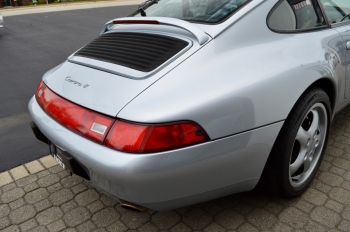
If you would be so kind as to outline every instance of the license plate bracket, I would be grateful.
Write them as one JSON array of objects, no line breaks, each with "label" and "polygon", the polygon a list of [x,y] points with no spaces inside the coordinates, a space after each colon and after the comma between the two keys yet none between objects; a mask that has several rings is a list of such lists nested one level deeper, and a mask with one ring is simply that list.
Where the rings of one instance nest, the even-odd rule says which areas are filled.
[{"label": "license plate bracket", "polygon": [[75,160],[73,156],[57,147],[56,145],[50,142],[49,141],[49,145],[50,153],[51,155],[64,170],[66,170],[72,175],[73,173],[84,178],[85,179],[90,180],[89,176],[83,167]]}]

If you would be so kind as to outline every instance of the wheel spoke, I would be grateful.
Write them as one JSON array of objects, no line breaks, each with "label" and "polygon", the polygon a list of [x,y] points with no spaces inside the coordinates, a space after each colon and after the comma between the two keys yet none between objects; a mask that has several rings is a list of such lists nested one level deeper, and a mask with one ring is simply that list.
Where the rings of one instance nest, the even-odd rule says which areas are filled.
[{"label": "wheel spoke", "polygon": [[291,164],[290,165],[290,175],[293,175],[297,170],[298,172],[298,170],[304,162],[304,157],[306,153],[306,149],[302,149],[299,153],[299,154],[296,160]]},{"label": "wheel spoke", "polygon": [[307,172],[309,169],[311,165],[311,161],[309,157],[304,161],[304,172]]},{"label": "wheel spoke", "polygon": [[316,110],[312,110],[313,118],[311,125],[308,131],[312,137],[315,134],[318,129],[319,125],[319,115],[317,111]]},{"label": "wheel spoke", "polygon": [[305,131],[302,127],[300,127],[296,136],[296,140],[300,143],[301,147],[302,148],[306,148],[307,146],[308,141],[311,136],[309,133],[310,132]]}]

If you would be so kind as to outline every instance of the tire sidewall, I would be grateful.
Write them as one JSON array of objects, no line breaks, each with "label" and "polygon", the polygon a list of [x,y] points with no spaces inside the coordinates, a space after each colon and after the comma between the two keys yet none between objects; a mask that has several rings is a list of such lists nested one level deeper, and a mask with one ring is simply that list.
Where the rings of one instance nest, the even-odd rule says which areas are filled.
[{"label": "tire sidewall", "polygon": [[[319,88],[315,88],[308,91],[301,97],[291,112],[295,114],[298,120],[293,120],[292,117],[288,117],[286,121],[286,125],[295,125],[288,128],[290,131],[285,148],[285,151],[282,157],[281,168],[281,175],[280,182],[282,189],[281,194],[285,197],[294,197],[299,195],[304,192],[311,183],[315,176],[322,162],[323,157],[327,146],[328,136],[330,127],[331,111],[331,106],[329,98],[327,94],[323,90]],[[327,120],[325,140],[322,149],[319,159],[314,169],[305,183],[298,187],[293,187],[290,183],[290,176],[289,172],[290,164],[290,159],[293,148],[295,141],[296,136],[301,124],[309,111],[315,103],[320,103],[324,105],[326,109],[327,113]],[[301,110],[297,107],[302,105]]]}]

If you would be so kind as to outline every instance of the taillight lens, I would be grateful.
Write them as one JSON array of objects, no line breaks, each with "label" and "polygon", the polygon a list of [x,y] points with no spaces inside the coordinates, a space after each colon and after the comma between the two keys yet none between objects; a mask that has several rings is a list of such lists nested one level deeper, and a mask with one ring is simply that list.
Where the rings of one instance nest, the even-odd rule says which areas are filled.
[{"label": "taillight lens", "polygon": [[158,152],[168,150],[184,147],[204,142],[209,140],[203,129],[193,122],[181,122],[157,125],[159,124],[136,124],[117,120],[114,124],[106,138],[105,145],[111,148],[127,152],[140,153]]},{"label": "taillight lens", "polygon": [[59,96],[53,92],[42,82],[39,86],[36,93],[36,99],[39,104],[48,115],[61,124],[72,131],[97,142],[102,143],[106,135],[113,123],[114,123],[115,119],[98,113],[85,108],[75,104]]},{"label": "taillight lens", "polygon": [[181,122],[161,124],[138,124],[115,119],[77,105],[59,96],[53,92],[42,82],[41,82],[36,92],[36,97],[37,101],[44,111],[55,120],[67,128],[87,138],[116,150],[134,153],[144,153],[157,152],[180,148],[204,142],[209,140],[209,138],[203,129],[195,123],[191,122]]}]

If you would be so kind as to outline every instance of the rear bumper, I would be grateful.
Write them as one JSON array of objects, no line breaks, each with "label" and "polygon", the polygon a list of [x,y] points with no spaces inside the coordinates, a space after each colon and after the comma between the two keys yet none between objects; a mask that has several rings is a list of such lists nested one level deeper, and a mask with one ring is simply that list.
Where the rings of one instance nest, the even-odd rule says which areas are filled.
[{"label": "rear bumper", "polygon": [[156,210],[167,210],[239,192],[251,190],[258,182],[271,149],[283,122],[277,123],[254,130],[217,140],[181,149],[158,153],[141,155],[137,154],[130,154],[116,151],[95,143],[78,135],[63,127],[48,116],[40,107],[33,97],[29,103],[29,111],[35,123],[43,134],[52,142],[70,154],[89,171],[91,182],[98,187],[120,199]]}]

